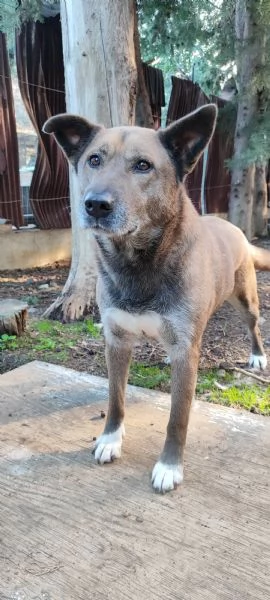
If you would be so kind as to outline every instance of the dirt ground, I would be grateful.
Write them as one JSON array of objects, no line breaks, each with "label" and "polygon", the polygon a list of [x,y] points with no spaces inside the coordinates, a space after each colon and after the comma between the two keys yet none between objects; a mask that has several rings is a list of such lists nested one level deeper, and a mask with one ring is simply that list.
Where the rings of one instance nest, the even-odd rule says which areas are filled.
[{"label": "dirt ground", "polygon": [[[226,303],[213,317],[209,323],[205,333],[202,347],[200,365],[201,369],[216,368],[226,368],[235,365],[242,367],[246,365],[250,350],[248,334],[237,313]],[[29,303],[29,319],[41,318],[44,311],[60,293],[68,275],[69,264],[55,264],[49,267],[28,270],[4,271],[0,272],[0,297],[23,299]],[[84,343],[79,338],[76,347],[71,349],[63,364],[77,370],[106,376],[106,368],[104,358],[104,340],[95,340],[90,344]],[[270,364],[270,273],[258,273],[258,287],[260,300],[262,321],[261,328],[265,348]],[[164,351],[160,346],[146,343],[135,348],[135,357],[146,364],[158,364],[164,361]],[[27,354],[5,350],[0,353],[0,373],[3,373],[29,361]],[[93,320],[98,320],[97,309],[93,307]],[[262,244],[270,249],[270,240]],[[270,366],[264,374],[270,377]],[[46,361],[46,355],[37,357]],[[60,357],[58,362],[62,363]]]}]

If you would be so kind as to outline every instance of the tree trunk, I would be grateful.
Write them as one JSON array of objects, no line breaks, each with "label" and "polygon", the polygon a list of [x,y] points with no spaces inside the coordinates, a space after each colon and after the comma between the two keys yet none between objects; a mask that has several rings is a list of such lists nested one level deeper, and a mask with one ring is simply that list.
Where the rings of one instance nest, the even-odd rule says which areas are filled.
[{"label": "tree trunk", "polygon": [[27,314],[28,305],[20,300],[11,299],[5,298],[7,299],[0,300],[0,335],[4,334],[11,335],[15,335],[19,336],[22,335],[26,328],[26,325],[28,313]]},{"label": "tree trunk", "polygon": [[236,38],[236,57],[238,76],[239,96],[236,126],[234,144],[234,154],[233,158],[235,165],[232,170],[231,189],[229,208],[229,220],[243,230],[249,240],[252,236],[252,221],[255,166],[253,165],[243,166],[243,157],[248,148],[249,142],[249,129],[256,113],[256,90],[252,90],[251,82],[254,76],[255,58],[255,51],[254,25],[252,11],[252,4],[247,0],[236,0],[235,28]]},{"label": "tree trunk", "polygon": [[[267,161],[261,157],[256,163],[254,200],[253,211],[253,226],[254,234],[258,236],[266,236],[268,233],[268,208],[267,201],[268,203],[267,184]],[[261,87],[257,91],[257,110],[259,118],[263,118],[268,108],[268,91],[266,85],[265,87],[261,81]],[[266,60],[266,34],[259,36],[260,42],[261,65],[265,70]]]},{"label": "tree trunk", "polygon": [[[61,12],[67,111],[87,117],[91,121],[103,124],[108,127],[113,126],[134,124],[135,112],[137,76],[135,59],[134,38],[135,13],[133,0],[73,0],[61,0]],[[73,239],[72,262],[68,279],[61,295],[46,312],[44,316],[69,321],[81,318],[89,311],[95,296],[95,279],[94,240],[90,231],[80,229],[77,214],[77,202],[78,196],[76,176],[70,175],[72,233]]]},{"label": "tree trunk", "polygon": [[258,236],[266,236],[268,232],[268,218],[267,195],[266,168],[266,164],[264,163],[256,162],[255,181],[254,197],[253,218],[253,226],[254,234]]},{"label": "tree trunk", "polygon": [[265,38],[258,29],[258,7],[255,0],[236,0],[235,26],[236,42],[236,61],[237,65],[239,94],[237,118],[234,145],[234,150],[230,200],[229,205],[229,219],[243,231],[250,240],[254,234],[264,235],[267,227],[267,217],[265,168],[261,161],[257,164],[248,162],[248,153],[250,149],[250,135],[256,118],[261,111],[258,99],[258,92],[256,88],[256,76],[265,61]]}]

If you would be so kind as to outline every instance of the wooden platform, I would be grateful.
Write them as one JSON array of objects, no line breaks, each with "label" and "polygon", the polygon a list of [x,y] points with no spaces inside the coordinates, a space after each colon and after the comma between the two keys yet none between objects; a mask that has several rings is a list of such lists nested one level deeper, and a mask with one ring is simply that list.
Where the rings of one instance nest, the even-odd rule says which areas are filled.
[{"label": "wooden platform", "polygon": [[126,426],[127,433],[121,460],[103,467],[96,465],[89,449],[92,438],[101,432],[104,423],[100,417],[101,409],[106,411],[107,381],[44,363],[35,362],[0,377],[0,490],[1,498],[0,521],[0,600],[270,600],[270,420],[243,412],[198,402],[193,406],[186,456],[184,486],[179,490],[163,497],[153,493],[150,483],[150,472],[163,443],[169,408],[169,396],[129,387]]}]

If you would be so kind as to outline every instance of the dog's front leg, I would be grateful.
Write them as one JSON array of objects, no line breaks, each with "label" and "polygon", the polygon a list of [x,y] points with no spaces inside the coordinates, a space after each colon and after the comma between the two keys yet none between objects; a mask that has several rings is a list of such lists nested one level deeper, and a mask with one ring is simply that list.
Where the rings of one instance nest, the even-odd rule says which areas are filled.
[{"label": "dog's front leg", "polygon": [[131,358],[132,344],[114,345],[111,341],[106,344],[106,358],[108,370],[109,382],[109,402],[108,411],[105,428],[103,434],[97,439],[94,451],[95,459],[101,464],[111,462],[116,458],[121,456],[122,439],[125,433],[124,426],[124,415],[125,393],[128,378],[129,366]]},{"label": "dog's front leg", "polygon": [[152,482],[154,489],[162,493],[172,490],[183,481],[183,456],[186,439],[189,417],[191,403],[195,392],[197,376],[197,372],[199,356],[199,346],[194,344],[189,346],[184,352],[183,348],[179,348],[179,355],[174,350],[171,356],[171,409],[170,416],[167,428],[167,435],[163,451],[152,472]]}]

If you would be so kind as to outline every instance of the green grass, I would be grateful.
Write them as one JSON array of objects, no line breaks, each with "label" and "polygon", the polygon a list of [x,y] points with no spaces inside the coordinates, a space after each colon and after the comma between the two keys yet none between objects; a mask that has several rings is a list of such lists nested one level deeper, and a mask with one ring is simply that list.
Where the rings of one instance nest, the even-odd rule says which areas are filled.
[{"label": "green grass", "polygon": [[88,319],[83,322],[84,329],[85,327],[86,332],[90,337],[95,338],[99,338],[101,337],[100,328],[95,325],[91,319]]},{"label": "green grass", "polygon": [[129,383],[136,386],[144,387],[150,389],[161,388],[163,384],[170,384],[170,367],[161,368],[157,366],[146,366],[140,363],[133,362],[130,368]]},{"label": "green grass", "polygon": [[14,350],[18,348],[17,336],[13,335],[6,334],[2,334],[0,337],[0,350]]},{"label": "green grass", "polygon": [[216,381],[217,381],[223,385],[231,384],[234,379],[232,372],[225,372],[225,376],[220,377],[217,370],[210,370],[208,371],[199,371],[198,376],[196,391],[197,394],[201,395],[213,389],[215,389],[215,385]]},{"label": "green grass", "polygon": [[[92,318],[87,320],[70,324],[63,324],[57,321],[41,320],[34,320],[30,322],[28,332],[20,337],[4,334],[0,336],[0,351],[6,351],[25,354],[29,360],[40,359],[65,364],[70,357],[70,350],[76,346],[82,341],[101,338],[100,328],[93,323]],[[196,392],[197,397],[207,401],[228,406],[244,408],[249,411],[266,415],[270,415],[270,386],[260,385],[256,383],[247,383],[246,379],[235,379],[233,372],[214,370],[199,371]],[[170,392],[170,384],[171,370],[169,366],[149,365],[134,361],[131,365],[129,380],[130,384],[151,389],[157,389]],[[221,383],[223,389],[218,388]]]},{"label": "green grass", "polygon": [[[265,415],[270,415],[270,386],[261,386],[257,384],[252,384],[242,383],[234,379],[233,372],[224,372],[221,377],[219,370],[199,371],[196,391],[196,396],[207,401],[227,406],[243,408],[249,411]],[[130,372],[129,383],[136,386],[144,387],[150,389],[160,389],[169,391],[170,385],[170,367],[148,366],[135,362],[131,364]],[[222,384],[226,389],[218,389],[217,384]]]},{"label": "green grass", "polygon": [[68,350],[75,346],[81,339],[100,338],[100,330],[90,318],[82,322],[69,324],[63,324],[57,321],[41,320],[33,320],[29,325],[28,331],[22,337],[10,336],[5,334],[0,337],[0,350],[17,351],[27,352],[30,360],[41,356],[47,360],[57,359],[57,362],[68,360]]},{"label": "green grass", "polygon": [[27,306],[32,306],[34,307],[38,305],[39,303],[39,299],[38,297],[33,295],[34,296],[28,296],[22,297],[22,301],[26,302],[29,305]]},{"label": "green grass", "polygon": [[78,338],[79,335],[88,335],[89,337],[98,338],[100,337],[100,330],[98,326],[94,324],[91,319],[86,319],[85,321],[81,321],[76,323],[67,324],[63,324],[58,321],[43,320],[39,321],[34,321],[30,326],[29,330],[33,332],[37,332],[43,337],[52,337],[61,338],[65,336],[67,340],[71,338]]},{"label": "green grass", "polygon": [[226,406],[240,407],[252,412],[270,416],[270,386],[265,387],[263,388],[257,384],[251,385],[243,384],[238,386],[232,386],[226,390],[213,390],[209,399],[209,401],[225,405]]}]

